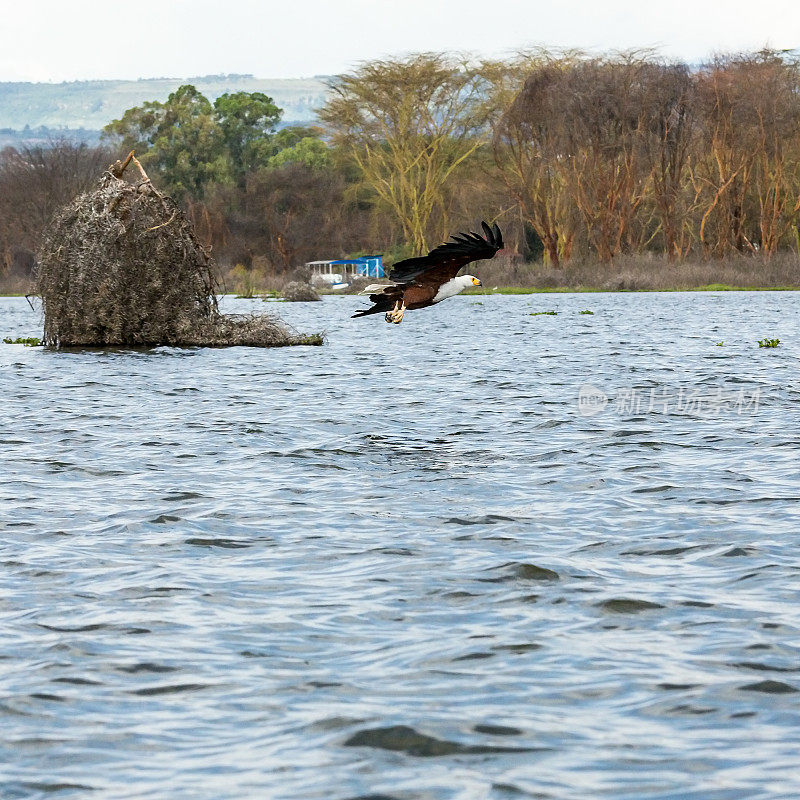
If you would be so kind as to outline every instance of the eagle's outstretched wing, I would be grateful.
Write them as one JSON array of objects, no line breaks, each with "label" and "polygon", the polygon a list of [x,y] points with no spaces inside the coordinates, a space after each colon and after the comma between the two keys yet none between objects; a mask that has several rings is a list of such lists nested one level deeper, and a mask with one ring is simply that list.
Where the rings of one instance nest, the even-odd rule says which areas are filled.
[{"label": "eagle's outstretched wing", "polygon": [[493,229],[485,222],[481,222],[485,237],[473,232],[456,234],[450,238],[454,241],[437,246],[425,256],[406,259],[395,264],[389,276],[394,283],[406,283],[420,280],[443,283],[455,277],[461,268],[472,261],[491,258],[504,246],[500,230],[495,222]]}]

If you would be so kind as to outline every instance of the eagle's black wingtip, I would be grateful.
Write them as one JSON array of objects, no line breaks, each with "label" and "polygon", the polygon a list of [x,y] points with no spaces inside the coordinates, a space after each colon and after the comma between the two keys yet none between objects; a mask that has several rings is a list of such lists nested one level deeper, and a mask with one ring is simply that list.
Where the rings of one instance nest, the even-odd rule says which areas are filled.
[{"label": "eagle's black wingtip", "polygon": [[493,234],[494,244],[498,250],[504,249],[504,244],[501,231],[499,227],[495,221],[493,228]]},{"label": "eagle's black wingtip", "polygon": [[503,249],[504,245],[501,232],[496,222],[490,227],[485,221],[481,221],[481,225],[485,235],[485,241],[497,251]]}]

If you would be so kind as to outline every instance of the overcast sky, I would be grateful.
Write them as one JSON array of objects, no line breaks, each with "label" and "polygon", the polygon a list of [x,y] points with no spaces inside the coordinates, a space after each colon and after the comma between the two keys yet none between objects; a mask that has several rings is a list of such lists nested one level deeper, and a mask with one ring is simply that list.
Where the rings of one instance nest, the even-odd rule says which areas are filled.
[{"label": "overcast sky", "polygon": [[588,2],[549,0],[289,0],[262,2],[247,0],[145,0],[122,4],[108,0],[0,0],[0,80],[56,81],[99,78],[184,77],[218,73],[251,73],[258,77],[302,77],[343,72],[363,60],[424,50],[458,50],[496,57],[527,46],[578,47],[596,50],[656,47],[665,55],[696,62],[711,53],[769,47],[790,49],[800,47],[800,2],[796,0],[595,0]]}]

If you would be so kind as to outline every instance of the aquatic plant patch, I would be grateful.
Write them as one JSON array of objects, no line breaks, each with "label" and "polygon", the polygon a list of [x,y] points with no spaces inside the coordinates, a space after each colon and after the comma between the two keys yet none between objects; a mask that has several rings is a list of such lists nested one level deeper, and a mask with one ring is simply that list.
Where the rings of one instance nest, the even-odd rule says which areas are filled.
[{"label": "aquatic plant patch", "polygon": [[10,337],[6,337],[2,340],[6,344],[13,344],[22,345],[30,347],[41,346],[41,340],[37,337],[20,337],[13,339]]}]

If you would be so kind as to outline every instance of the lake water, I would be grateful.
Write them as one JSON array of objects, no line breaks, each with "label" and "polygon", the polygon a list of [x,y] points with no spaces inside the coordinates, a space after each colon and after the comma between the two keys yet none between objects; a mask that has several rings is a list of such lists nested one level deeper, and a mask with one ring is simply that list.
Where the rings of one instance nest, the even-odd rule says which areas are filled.
[{"label": "lake water", "polygon": [[[800,797],[800,336],[800,296],[790,292],[485,296],[457,298],[388,326],[380,317],[349,319],[362,298],[326,298],[323,303],[279,304],[226,299],[226,310],[275,309],[302,331],[327,330],[328,343],[320,348],[55,352],[0,344],[0,562],[0,797],[393,799],[574,798],[733,800]],[[40,319],[19,299],[0,299],[0,336],[39,335]],[[765,337],[782,339],[775,350],[756,346]]]}]

